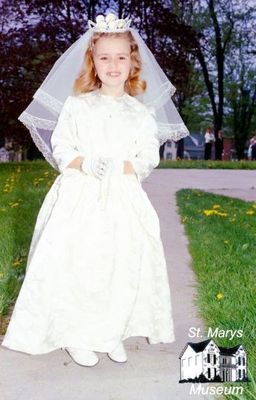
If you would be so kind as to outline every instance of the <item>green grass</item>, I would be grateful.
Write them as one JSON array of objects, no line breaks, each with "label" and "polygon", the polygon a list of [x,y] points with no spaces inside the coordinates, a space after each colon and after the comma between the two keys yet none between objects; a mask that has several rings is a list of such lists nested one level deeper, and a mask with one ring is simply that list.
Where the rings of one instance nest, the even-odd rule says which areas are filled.
[{"label": "green grass", "polygon": [[256,161],[240,160],[242,161],[231,161],[199,160],[161,160],[160,164],[159,164],[158,168],[172,168],[205,169],[252,169],[252,170],[256,169]]},{"label": "green grass", "polygon": [[0,189],[1,193],[0,198],[0,251],[0,334],[4,334],[6,323],[6,317],[11,305],[15,302],[24,277],[29,247],[31,240],[38,212],[44,198],[58,173],[45,162],[39,161],[34,162],[14,163],[4,163],[0,164]]},{"label": "green grass", "polygon": [[[176,193],[177,201],[182,222],[185,226],[185,231],[189,240],[189,250],[192,257],[192,266],[198,282],[197,296],[195,302],[206,327],[218,328],[225,330],[243,330],[243,338],[235,338],[231,341],[227,338],[212,338],[220,346],[232,347],[241,343],[247,351],[249,371],[252,377],[256,377],[256,245],[256,202],[247,202],[237,199],[213,194],[198,190],[182,189]],[[256,393],[255,380],[248,383],[243,383],[246,392],[244,399],[256,399]],[[250,390],[251,395],[246,391]]]}]

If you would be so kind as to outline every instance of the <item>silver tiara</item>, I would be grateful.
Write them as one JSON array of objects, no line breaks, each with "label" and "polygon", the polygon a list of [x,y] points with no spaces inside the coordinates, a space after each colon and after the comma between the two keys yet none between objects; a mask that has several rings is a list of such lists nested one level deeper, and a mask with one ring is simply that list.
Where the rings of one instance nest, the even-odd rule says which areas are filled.
[{"label": "silver tiara", "polygon": [[96,22],[89,20],[88,21],[89,28],[93,30],[95,32],[122,32],[128,30],[130,25],[131,21],[128,17],[120,19],[114,14],[109,12],[106,16],[102,15],[98,15],[96,18]]}]

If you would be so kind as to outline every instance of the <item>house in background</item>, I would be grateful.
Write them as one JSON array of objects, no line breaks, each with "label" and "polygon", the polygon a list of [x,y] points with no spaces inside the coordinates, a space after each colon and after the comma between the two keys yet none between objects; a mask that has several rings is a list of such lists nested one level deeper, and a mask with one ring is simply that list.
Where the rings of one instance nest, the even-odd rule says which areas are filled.
[{"label": "house in background", "polygon": [[247,379],[246,367],[247,363],[246,354],[242,344],[231,348],[218,347],[211,338],[210,339],[197,343],[187,342],[179,357],[180,361],[180,382],[202,379],[205,381],[238,381]]}]

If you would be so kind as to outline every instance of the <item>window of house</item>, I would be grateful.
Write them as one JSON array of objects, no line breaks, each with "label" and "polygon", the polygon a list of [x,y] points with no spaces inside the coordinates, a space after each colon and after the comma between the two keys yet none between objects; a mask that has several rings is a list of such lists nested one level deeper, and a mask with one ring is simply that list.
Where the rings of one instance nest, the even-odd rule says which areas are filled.
[{"label": "window of house", "polygon": [[210,363],[210,354],[208,352],[207,357],[207,362]]}]

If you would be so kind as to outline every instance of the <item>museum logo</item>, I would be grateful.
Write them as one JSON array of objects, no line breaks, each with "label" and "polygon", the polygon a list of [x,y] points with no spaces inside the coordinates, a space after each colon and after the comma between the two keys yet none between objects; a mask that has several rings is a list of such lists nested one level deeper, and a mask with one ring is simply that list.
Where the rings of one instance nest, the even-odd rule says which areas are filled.
[{"label": "museum logo", "polygon": [[[198,343],[188,342],[183,349],[179,357],[180,361],[180,378],[179,383],[187,383],[189,382],[200,383],[199,388],[192,387],[190,393],[193,394],[223,394],[227,388],[213,386],[207,389],[207,393],[202,393],[202,383],[225,382],[248,382],[247,369],[247,357],[246,352],[242,344],[229,348],[217,346],[212,339],[209,339]],[[232,386],[232,390],[243,389],[243,387],[238,387]],[[200,389],[200,393],[196,392]]]}]

